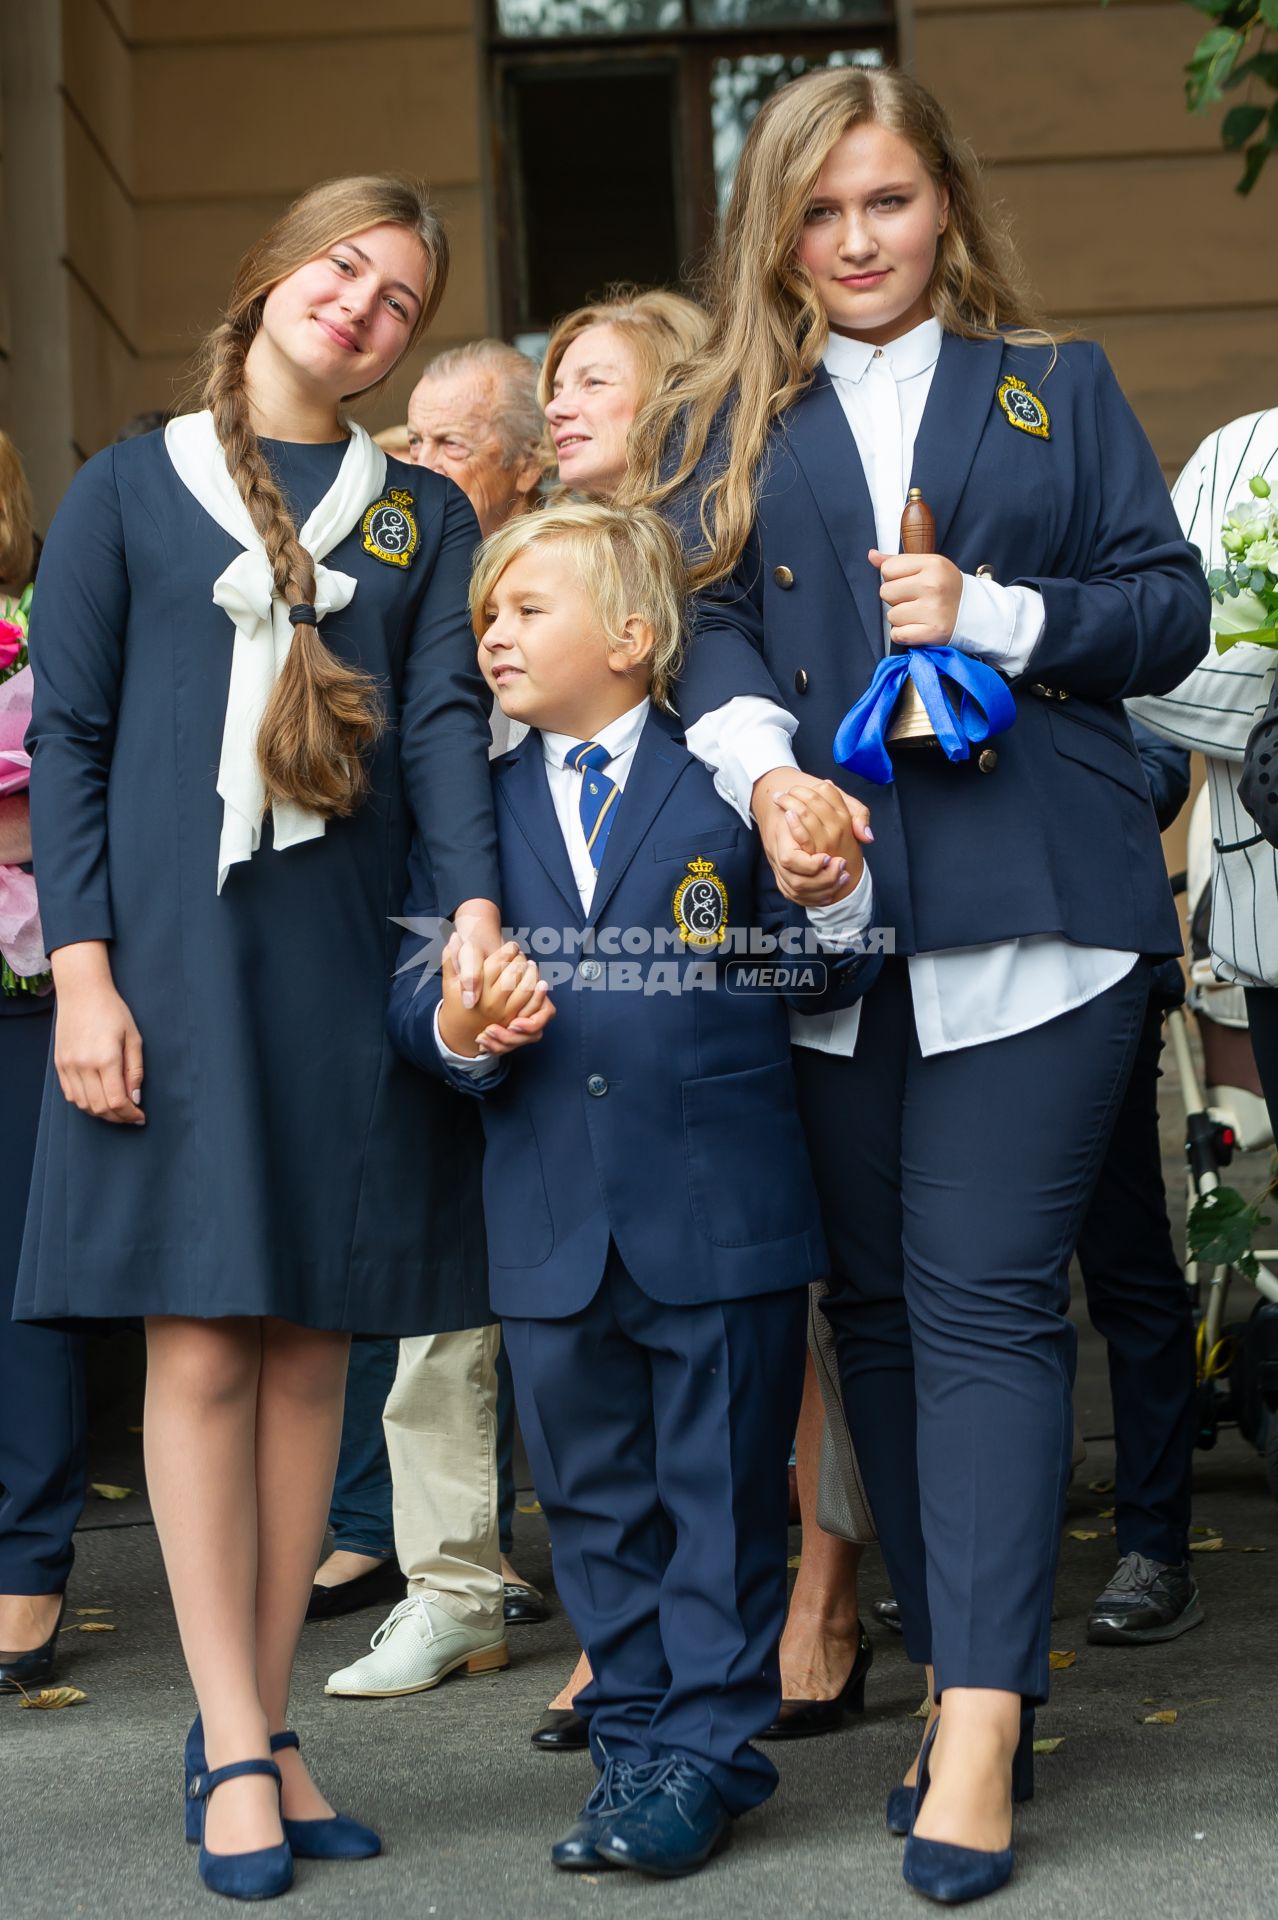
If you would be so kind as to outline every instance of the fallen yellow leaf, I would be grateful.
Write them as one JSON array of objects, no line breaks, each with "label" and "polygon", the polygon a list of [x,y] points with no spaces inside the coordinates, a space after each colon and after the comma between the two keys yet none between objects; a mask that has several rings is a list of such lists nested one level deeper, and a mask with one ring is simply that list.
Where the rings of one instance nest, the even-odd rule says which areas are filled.
[{"label": "fallen yellow leaf", "polygon": [[801,1563],[801,1555],[793,1555],[788,1558],[786,1566],[790,1569],[797,1569]]},{"label": "fallen yellow leaf", "polygon": [[1168,1725],[1176,1723],[1178,1715],[1176,1710],[1164,1709],[1144,1717],[1142,1724],[1151,1725]]},{"label": "fallen yellow leaf", "polygon": [[1219,1537],[1218,1530],[1206,1525],[1193,1527],[1190,1531],[1197,1537]]},{"label": "fallen yellow leaf", "polygon": [[95,1616],[112,1612],[115,1609],[108,1607],[78,1607],[71,1610],[75,1615],[83,1617]]},{"label": "fallen yellow leaf", "polygon": [[102,1498],[113,1501],[123,1500],[135,1494],[137,1490],[132,1488],[113,1485],[105,1483],[91,1483],[91,1490]]},{"label": "fallen yellow leaf", "polygon": [[535,1500],[530,1505],[517,1505],[517,1511],[526,1515],[535,1515],[541,1513],[542,1509],[540,1503]]},{"label": "fallen yellow leaf", "polygon": [[1100,1537],[1099,1531],[1090,1530],[1071,1530],[1068,1537],[1074,1540],[1082,1542],[1094,1541]]},{"label": "fallen yellow leaf", "polygon": [[72,1687],[63,1686],[51,1688],[44,1688],[34,1695],[24,1694],[18,1705],[25,1709],[54,1710],[74,1705],[86,1700],[87,1696],[82,1690]]},{"label": "fallen yellow leaf", "polygon": [[1032,1750],[1035,1755],[1048,1755],[1056,1753],[1064,1743],[1065,1736],[1039,1739],[1033,1742]]},{"label": "fallen yellow leaf", "polygon": [[1268,1549],[1262,1546],[1245,1545],[1235,1550],[1247,1554],[1266,1553]]},{"label": "fallen yellow leaf", "polygon": [[116,1630],[116,1625],[102,1621],[84,1621],[75,1631],[93,1633],[101,1632],[111,1632]]},{"label": "fallen yellow leaf", "polygon": [[1067,1670],[1075,1665],[1077,1654],[1075,1650],[1064,1651],[1053,1650],[1049,1652],[1049,1668],[1053,1671]]},{"label": "fallen yellow leaf", "polygon": [[919,1707],[912,1713],[911,1717],[923,1719],[927,1719],[930,1711],[930,1703],[928,1697],[925,1696]]},{"label": "fallen yellow leaf", "polygon": [[1106,1494],[1114,1491],[1115,1483],[1113,1479],[1102,1479],[1089,1483],[1089,1490],[1098,1494]]},{"label": "fallen yellow leaf", "polygon": [[1159,1703],[1156,1696],[1144,1697],[1141,1704],[1148,1706],[1155,1706]]},{"label": "fallen yellow leaf", "polygon": [[1218,1552],[1224,1549],[1224,1540],[1218,1536],[1213,1538],[1197,1541],[1191,1541],[1190,1546],[1190,1552],[1197,1553]]},{"label": "fallen yellow leaf", "polygon": [[1111,1519],[1115,1517],[1116,1509],[1111,1507],[1099,1511],[1097,1517],[1103,1519]]}]

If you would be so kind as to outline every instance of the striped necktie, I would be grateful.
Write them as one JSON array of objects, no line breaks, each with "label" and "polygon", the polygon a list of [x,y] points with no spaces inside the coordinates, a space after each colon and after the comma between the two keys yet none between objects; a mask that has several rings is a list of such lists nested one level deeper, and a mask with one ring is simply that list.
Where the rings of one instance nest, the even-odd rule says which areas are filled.
[{"label": "striped necktie", "polygon": [[612,757],[608,749],[596,743],[588,741],[573,746],[565,756],[564,765],[582,775],[579,805],[580,816],[588,850],[596,872],[601,865],[608,836],[615,818],[620,789],[602,770]]}]

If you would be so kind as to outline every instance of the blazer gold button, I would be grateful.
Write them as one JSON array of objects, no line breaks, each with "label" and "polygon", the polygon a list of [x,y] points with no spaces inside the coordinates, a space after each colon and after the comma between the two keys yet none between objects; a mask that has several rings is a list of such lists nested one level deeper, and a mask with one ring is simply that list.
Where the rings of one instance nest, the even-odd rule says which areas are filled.
[{"label": "blazer gold button", "polygon": [[788,566],[778,564],[773,573],[774,582],[782,589],[789,589],[794,583],[794,574]]},{"label": "blazer gold button", "polygon": [[976,578],[993,578],[993,570],[991,566],[987,565],[981,565],[976,570]]},{"label": "blazer gold button", "polygon": [[809,687],[809,677],[805,669],[800,668],[794,675],[794,685],[797,692],[803,694],[807,692]]},{"label": "blazer gold button", "polygon": [[993,771],[998,763],[998,756],[997,751],[991,748],[985,748],[979,755],[977,764],[980,773],[988,773]]}]

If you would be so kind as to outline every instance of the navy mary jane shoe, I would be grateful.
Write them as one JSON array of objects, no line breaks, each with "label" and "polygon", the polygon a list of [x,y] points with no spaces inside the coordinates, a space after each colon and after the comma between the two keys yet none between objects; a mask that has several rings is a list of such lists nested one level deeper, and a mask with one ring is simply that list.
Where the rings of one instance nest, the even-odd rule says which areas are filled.
[{"label": "navy mary jane shoe", "polygon": [[257,1775],[270,1776],[280,1786],[280,1771],[273,1761],[255,1758],[193,1774],[187,1789],[188,1805],[196,1810],[199,1842],[198,1871],[208,1889],[225,1897],[242,1900],[266,1899],[281,1895],[293,1885],[293,1856],[287,1840],[273,1847],[234,1854],[210,1853],[203,1840],[208,1798],[218,1787],[235,1778]]},{"label": "navy mary jane shoe", "polygon": [[983,1897],[999,1889],[1010,1880],[1014,1866],[1014,1848],[993,1851],[974,1849],[918,1837],[913,1827],[930,1783],[929,1762],[939,1720],[929,1732],[920,1753],[915,1804],[902,1864],[903,1879],[915,1890],[941,1904],[961,1904]]},{"label": "navy mary jane shoe", "polygon": [[[292,1854],[298,1858],[329,1860],[372,1858],[381,1852],[381,1839],[374,1830],[347,1816],[338,1814],[314,1820],[302,1821],[282,1818],[285,1837]],[[190,1780],[205,1767],[202,1721],[198,1714],[187,1737],[185,1760],[188,1795],[186,1803],[186,1836],[189,1843],[200,1840],[200,1808],[190,1797]],[[301,1746],[298,1735],[289,1729],[270,1736],[271,1753]]]},{"label": "navy mary jane shoe", "polygon": [[[1012,1797],[1014,1804],[1022,1804],[1034,1799],[1033,1745],[1035,1722],[1035,1708],[1027,1707],[1022,1710],[1020,1738],[1012,1766]],[[916,1787],[900,1785],[889,1790],[886,1809],[887,1830],[896,1837],[904,1837],[910,1830],[916,1799]]]}]

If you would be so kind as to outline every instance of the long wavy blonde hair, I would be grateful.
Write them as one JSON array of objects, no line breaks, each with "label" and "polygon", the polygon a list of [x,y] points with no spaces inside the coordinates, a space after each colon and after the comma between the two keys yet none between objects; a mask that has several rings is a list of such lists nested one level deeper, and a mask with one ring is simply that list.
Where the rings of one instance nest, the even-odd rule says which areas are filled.
[{"label": "long wavy blonde hair", "polygon": [[21,594],[30,580],[34,556],[33,507],[32,496],[22,460],[16,445],[7,433],[0,430],[0,593]]},{"label": "long wavy blonde hair", "polygon": [[828,322],[813,279],[797,258],[805,216],[827,156],[849,129],[874,123],[908,139],[935,185],[950,196],[948,222],[940,237],[929,292],[933,312],[946,332],[980,340],[1010,329],[1040,341],[1046,339],[1025,288],[1015,247],[1002,220],[983,203],[975,154],[955,133],[938,101],[914,79],[897,69],[838,68],[808,74],[777,91],[760,110],[747,136],[710,270],[707,298],[711,328],[705,347],[672,385],[653,396],[632,428],[630,470],[622,498],[659,503],[685,486],[704,454],[716,416],[726,412],[721,456],[699,502],[704,549],[691,563],[691,584],[701,586],[728,575],[744,549],[754,517],[759,469],[770,425],[809,385],[828,342]]},{"label": "long wavy blonde hair", "polygon": [[[276,590],[290,607],[314,602],[316,565],[301,540],[253,429],[244,377],[248,350],[259,329],[267,294],[283,279],[343,239],[383,223],[402,226],[422,241],[427,267],[423,304],[403,346],[409,353],[436,313],[448,279],[449,253],[446,235],[421,183],[389,174],[339,178],[320,184],[299,198],[241,260],[222,323],[205,339],[200,362],[203,405],[210,410],[228,468],[271,562]],[[356,809],[367,789],[366,753],[385,723],[376,681],[335,658],[312,625],[295,626],[287,662],[272,692],[258,729],[257,754],[269,800],[290,799],[325,817],[346,817]]]},{"label": "long wavy blonde hair", "polygon": [[[610,287],[603,299],[580,307],[559,319],[550,334],[541,369],[536,396],[543,413],[553,397],[555,376],[566,351],[577,338],[592,327],[608,325],[624,338],[636,362],[639,398],[636,414],[704,348],[711,324],[705,310],[692,299],[665,289],[641,289],[628,285]],[[551,474],[557,469],[555,452],[548,432],[544,442],[544,465]]]}]

